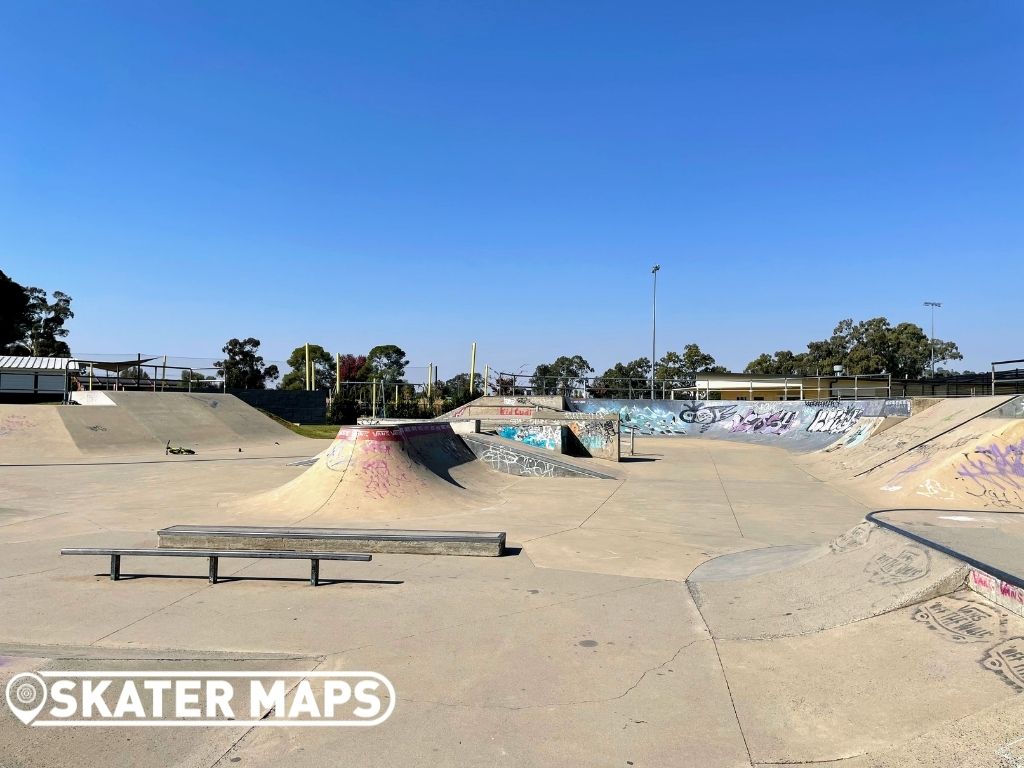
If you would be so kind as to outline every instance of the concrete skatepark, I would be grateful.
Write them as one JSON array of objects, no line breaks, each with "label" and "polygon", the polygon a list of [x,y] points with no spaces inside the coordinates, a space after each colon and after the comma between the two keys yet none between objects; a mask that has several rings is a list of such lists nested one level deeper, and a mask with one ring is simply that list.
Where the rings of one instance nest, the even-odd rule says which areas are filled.
[{"label": "concrete skatepark", "polygon": [[[301,438],[230,396],[107,392],[88,405],[0,407],[0,501],[1,599],[0,676],[41,669],[212,669],[377,670],[398,690],[395,713],[385,724],[370,729],[36,729],[0,714],[0,765],[459,765],[758,766],[796,764],[836,766],[1024,766],[1024,605],[1021,513],[1024,509],[1024,399],[1017,397],[748,403],[483,398],[434,422],[346,427],[331,442]],[[322,589],[308,589],[302,563],[240,560],[222,563],[223,584],[209,585],[202,562],[126,560],[124,580],[112,584],[101,560],[59,557],[61,547],[153,546],[163,528],[207,525],[507,532],[507,549],[501,558],[375,551],[372,563],[328,563]],[[166,442],[195,449],[192,456],[165,455]]]}]

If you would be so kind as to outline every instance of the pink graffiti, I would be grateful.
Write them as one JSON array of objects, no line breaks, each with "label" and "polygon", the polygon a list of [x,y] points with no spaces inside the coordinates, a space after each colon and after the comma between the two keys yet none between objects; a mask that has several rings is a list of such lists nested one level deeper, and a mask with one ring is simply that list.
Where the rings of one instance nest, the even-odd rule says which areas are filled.
[{"label": "pink graffiti", "polygon": [[0,437],[6,436],[14,432],[31,429],[37,425],[27,417],[16,415],[8,415],[0,424]]},{"label": "pink graffiti", "polygon": [[972,570],[971,575],[972,584],[977,587],[990,593],[998,592],[1002,597],[1024,605],[1024,590],[1019,587],[1009,584],[989,575],[976,570]]},{"label": "pink graffiti", "polygon": [[388,463],[381,458],[363,463],[363,468],[366,479],[365,486],[367,493],[382,499],[391,495],[393,491],[398,490],[405,479],[405,475],[401,473],[392,476]]},{"label": "pink graffiti", "polygon": [[1024,440],[1009,445],[1004,448],[994,443],[986,448],[975,449],[976,459],[965,453],[966,461],[957,467],[957,474],[961,477],[973,480],[981,488],[993,485],[1001,490],[1024,488]]},{"label": "pink graffiti", "polygon": [[384,442],[378,442],[375,441],[371,442],[366,442],[361,444],[361,447],[364,452],[371,453],[376,453],[390,455],[391,453],[391,444]]}]

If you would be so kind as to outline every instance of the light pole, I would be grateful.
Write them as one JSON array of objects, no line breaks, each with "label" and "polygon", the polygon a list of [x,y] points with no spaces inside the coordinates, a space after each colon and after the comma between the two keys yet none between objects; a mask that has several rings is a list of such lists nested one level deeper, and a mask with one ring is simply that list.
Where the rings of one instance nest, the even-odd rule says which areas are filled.
[{"label": "light pole", "polygon": [[935,319],[935,309],[941,307],[943,303],[939,302],[925,301],[923,305],[931,308],[931,324],[930,347],[930,359],[931,375],[933,379],[935,376],[935,358],[934,341],[935,335],[934,331]]},{"label": "light pole", "polygon": [[651,401],[655,399],[656,333],[656,302],[657,280],[657,274],[660,269],[660,265],[656,264],[651,270],[653,278],[652,311],[652,342],[651,373]]}]

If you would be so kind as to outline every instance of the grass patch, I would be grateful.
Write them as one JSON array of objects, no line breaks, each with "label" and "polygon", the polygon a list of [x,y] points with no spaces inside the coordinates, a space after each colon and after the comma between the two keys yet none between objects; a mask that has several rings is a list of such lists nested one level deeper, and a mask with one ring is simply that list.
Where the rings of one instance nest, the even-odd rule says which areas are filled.
[{"label": "grass patch", "polygon": [[337,435],[339,429],[339,425],[327,424],[296,424],[280,418],[277,416],[261,409],[257,409],[263,413],[274,421],[295,433],[304,437],[315,439],[334,439]]}]

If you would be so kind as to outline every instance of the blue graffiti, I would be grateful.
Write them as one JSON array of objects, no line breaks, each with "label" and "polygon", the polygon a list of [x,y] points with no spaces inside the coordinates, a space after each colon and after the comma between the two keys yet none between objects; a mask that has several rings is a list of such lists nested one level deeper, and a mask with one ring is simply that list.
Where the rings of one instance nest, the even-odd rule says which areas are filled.
[{"label": "blue graffiti", "polygon": [[554,427],[518,426],[505,425],[498,428],[497,432],[501,437],[523,443],[530,446],[550,450],[557,450],[556,432]]}]

